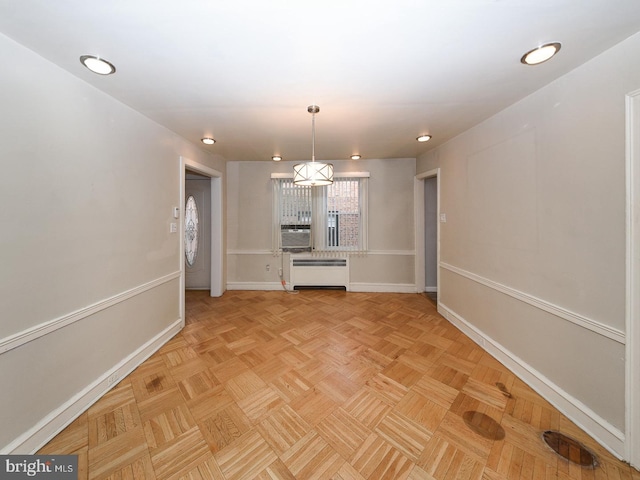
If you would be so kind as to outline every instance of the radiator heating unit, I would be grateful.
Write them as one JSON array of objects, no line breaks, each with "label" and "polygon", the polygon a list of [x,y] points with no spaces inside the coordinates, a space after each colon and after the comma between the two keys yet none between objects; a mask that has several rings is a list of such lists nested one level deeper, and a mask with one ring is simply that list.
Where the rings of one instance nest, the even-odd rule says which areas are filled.
[{"label": "radiator heating unit", "polygon": [[292,258],[290,266],[290,283],[294,289],[316,288],[319,289],[340,289],[349,290],[349,267],[347,258]]}]

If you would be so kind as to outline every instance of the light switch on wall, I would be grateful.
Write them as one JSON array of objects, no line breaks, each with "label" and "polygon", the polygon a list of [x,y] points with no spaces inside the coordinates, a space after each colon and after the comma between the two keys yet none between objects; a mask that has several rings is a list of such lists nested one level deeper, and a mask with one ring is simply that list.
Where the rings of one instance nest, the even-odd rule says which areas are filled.
[{"label": "light switch on wall", "polygon": [[176,233],[177,231],[177,223],[171,223],[170,226],[170,233]]},{"label": "light switch on wall", "polygon": [[440,222],[442,223],[446,223],[447,219],[446,220],[446,215],[445,213],[441,213],[440,216]]}]

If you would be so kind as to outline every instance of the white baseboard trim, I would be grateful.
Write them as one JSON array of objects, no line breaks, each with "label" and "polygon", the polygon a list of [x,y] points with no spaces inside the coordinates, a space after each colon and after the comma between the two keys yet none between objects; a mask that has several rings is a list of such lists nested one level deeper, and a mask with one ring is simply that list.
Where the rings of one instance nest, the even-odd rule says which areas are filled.
[{"label": "white baseboard trim", "polygon": [[[282,284],[279,282],[227,282],[227,290],[245,290],[264,291],[279,290],[283,290]],[[291,285],[287,284],[287,289],[291,289]]]},{"label": "white baseboard trim", "polygon": [[625,332],[620,330],[566,309],[562,307],[534,296],[499,283],[466,270],[441,262],[440,267],[473,281],[512,297],[551,314],[622,344],[626,343]]},{"label": "white baseboard trim", "polygon": [[177,271],[133,288],[73,312],[52,320],[47,321],[4,338],[0,339],[0,354],[25,344],[36,339],[88,317],[108,308],[175,279],[180,278],[181,272]]},{"label": "white baseboard trim", "polygon": [[[371,283],[355,283],[351,282],[346,290],[353,292],[392,293],[417,293],[415,284],[393,284]],[[250,290],[261,291],[284,290],[280,282],[264,282],[260,283],[244,282],[227,282],[227,290]],[[291,285],[287,282],[287,289],[291,289]]]},{"label": "white baseboard trim", "polygon": [[178,319],[163,331],[147,342],[62,405],[44,418],[28,431],[0,450],[0,454],[33,454],[90,407],[119,382],[158,350],[182,329],[182,319]]},{"label": "white baseboard trim", "polygon": [[416,286],[415,284],[394,284],[372,283],[363,283],[351,282],[349,286],[349,291],[354,292],[391,293],[417,293]]},{"label": "white baseboard trim", "polygon": [[445,305],[438,302],[438,312],[450,322],[510,370],[523,381],[597,441],[619,459],[624,459],[624,448],[625,436],[623,432],[615,427],[577,399],[569,394],[538,371],[472,325]]},{"label": "white baseboard trim", "polygon": [[437,286],[433,286],[431,287],[427,286],[424,291],[428,293],[437,293],[438,289],[438,287]]}]

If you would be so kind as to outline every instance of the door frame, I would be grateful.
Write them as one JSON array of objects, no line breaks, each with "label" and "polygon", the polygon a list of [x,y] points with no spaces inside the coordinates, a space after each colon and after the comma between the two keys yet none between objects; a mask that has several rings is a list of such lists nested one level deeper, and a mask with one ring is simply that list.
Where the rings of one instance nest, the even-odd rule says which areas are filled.
[{"label": "door frame", "polygon": [[425,180],[429,178],[436,178],[437,214],[436,226],[437,234],[437,256],[436,260],[437,268],[437,280],[438,292],[441,288],[440,277],[440,223],[439,219],[440,215],[440,168],[436,168],[416,175],[414,181],[414,195],[415,249],[415,284],[417,293],[424,293],[426,286],[425,257],[425,247],[426,243],[425,234]]},{"label": "door frame", "polygon": [[193,171],[210,178],[211,186],[211,270],[210,296],[218,297],[224,293],[224,276],[223,219],[223,198],[222,173],[207,166],[181,156],[180,161],[180,186],[179,190],[180,202],[180,225],[179,229],[180,235],[180,315],[184,327],[185,317],[185,270],[184,253],[185,249],[184,238],[184,222],[185,208],[184,199],[186,188],[186,170]]},{"label": "door frame", "polygon": [[626,239],[626,297],[625,322],[626,326],[625,347],[626,352],[625,381],[626,385],[625,412],[625,458],[636,468],[640,467],[640,320],[640,202],[640,89],[626,95]]}]

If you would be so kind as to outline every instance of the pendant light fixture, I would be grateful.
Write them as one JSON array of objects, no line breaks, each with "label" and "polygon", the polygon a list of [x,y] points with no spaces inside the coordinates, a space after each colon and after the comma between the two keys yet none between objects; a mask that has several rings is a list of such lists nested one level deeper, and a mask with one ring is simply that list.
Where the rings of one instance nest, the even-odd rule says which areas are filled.
[{"label": "pendant light fixture", "polygon": [[333,184],[333,165],[315,161],[315,115],[320,111],[319,106],[315,105],[310,105],[307,109],[312,115],[312,153],[311,162],[307,162],[294,165],[294,184],[304,186],[321,186]]}]

